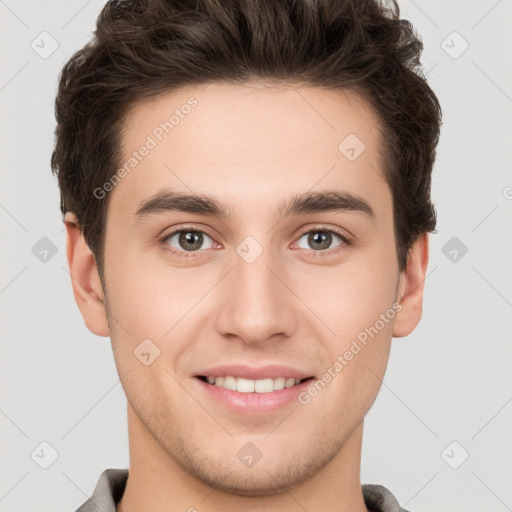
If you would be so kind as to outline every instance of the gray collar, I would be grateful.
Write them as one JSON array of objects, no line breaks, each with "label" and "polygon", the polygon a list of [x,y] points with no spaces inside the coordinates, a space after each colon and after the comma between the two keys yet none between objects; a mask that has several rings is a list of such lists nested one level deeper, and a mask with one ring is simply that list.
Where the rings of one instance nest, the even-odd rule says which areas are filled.
[{"label": "gray collar", "polygon": [[[76,512],[116,512],[116,505],[120,500],[124,492],[128,476],[128,469],[105,469],[99,479],[92,495]],[[362,491],[366,507],[372,512],[409,512],[400,506],[393,494],[385,486],[374,484],[362,484]]]}]

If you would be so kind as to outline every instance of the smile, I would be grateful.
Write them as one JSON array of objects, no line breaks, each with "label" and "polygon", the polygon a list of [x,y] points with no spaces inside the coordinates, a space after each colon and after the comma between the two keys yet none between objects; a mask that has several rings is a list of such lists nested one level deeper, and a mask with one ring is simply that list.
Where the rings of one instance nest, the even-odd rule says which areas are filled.
[{"label": "smile", "polygon": [[199,376],[200,379],[214,386],[243,393],[268,393],[296,386],[307,380],[313,379],[312,377],[301,379],[290,377],[285,377],[269,378],[254,380],[241,377],[227,376],[221,376],[217,377],[211,376]]}]

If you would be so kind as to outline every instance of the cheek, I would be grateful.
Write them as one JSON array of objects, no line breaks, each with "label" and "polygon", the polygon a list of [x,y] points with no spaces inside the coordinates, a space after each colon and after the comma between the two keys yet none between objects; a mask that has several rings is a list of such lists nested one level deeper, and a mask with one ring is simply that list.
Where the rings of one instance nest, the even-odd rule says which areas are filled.
[{"label": "cheek", "polygon": [[[390,350],[394,320],[400,308],[395,302],[396,285],[398,277],[398,270],[393,246],[382,245],[378,248],[369,249],[365,254],[330,272],[328,278],[323,280],[326,284],[322,289],[310,294],[307,300],[312,310],[318,311],[321,319],[328,326],[331,333],[324,338],[329,358],[327,366],[340,362],[342,369],[337,364],[338,372],[331,370],[336,375],[334,388],[343,394],[354,395],[364,403],[373,397],[380,385],[380,378],[384,373]],[[313,275],[311,282],[316,282]]]},{"label": "cheek", "polygon": [[153,336],[160,337],[188,312],[212,284],[205,273],[189,269],[172,267],[158,262],[153,258],[145,258],[143,254],[124,244],[124,250],[118,250],[123,244],[112,247],[106,267],[107,290],[112,309],[112,313],[129,332],[149,337]]},{"label": "cheek", "polygon": [[[111,335],[114,354],[121,374],[134,367],[138,372],[145,369],[136,358],[137,354],[149,352],[158,356],[151,365],[151,379],[161,379],[153,373],[165,365],[174,375],[176,372],[176,362],[182,354],[190,348],[190,341],[198,336],[197,330],[201,328],[203,324],[197,321],[197,316],[208,301],[201,299],[215,284],[219,277],[210,272],[203,272],[199,270],[173,267],[144,261],[138,254],[131,256],[129,251],[123,251],[123,258],[113,252],[111,261],[117,261],[106,270],[107,288],[111,310],[113,328]],[[163,373],[161,382],[169,384],[169,375]]]},{"label": "cheek", "polygon": [[[386,333],[391,329],[390,324],[395,314],[393,306],[398,275],[394,270],[393,264],[387,264],[370,258],[363,261],[341,267],[332,270],[321,279],[319,274],[317,280],[311,277],[311,283],[316,285],[306,287],[303,291],[304,300],[314,311],[318,311],[320,317],[335,334],[338,340],[347,340],[357,337],[359,333],[372,326],[385,314],[388,321],[383,327],[379,321],[378,328]],[[325,286],[319,287],[318,282],[326,282]]]},{"label": "cheek", "polygon": [[[342,429],[351,427],[350,422],[363,417],[372,405],[380,388],[387,364],[392,338],[393,322],[397,312],[394,302],[394,282],[386,279],[377,282],[375,274],[366,273],[359,276],[334,283],[326,292],[323,320],[335,334],[324,338],[324,347],[327,353],[324,372],[320,378],[328,382],[325,395],[318,402],[319,407],[322,403],[326,412],[329,408],[324,404],[331,404],[330,411],[334,421],[338,421]],[[352,411],[348,416],[345,411]]]}]

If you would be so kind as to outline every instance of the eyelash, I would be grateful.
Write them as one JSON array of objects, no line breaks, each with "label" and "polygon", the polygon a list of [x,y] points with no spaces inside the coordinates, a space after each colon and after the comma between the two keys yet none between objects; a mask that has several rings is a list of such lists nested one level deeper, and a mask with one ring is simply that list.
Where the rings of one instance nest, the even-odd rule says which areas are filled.
[{"label": "eyelash", "polygon": [[[210,235],[204,231],[190,226],[184,226],[179,229],[172,231],[160,239],[160,243],[165,251],[167,251],[174,255],[185,258],[194,258],[200,256],[203,250],[191,251],[177,250],[169,245],[166,241],[177,233],[188,232],[202,233],[213,239]],[[352,242],[340,231],[334,228],[328,228],[325,226],[318,226],[302,233],[297,240],[299,240],[305,235],[313,232],[324,232],[336,234],[342,241],[342,243],[333,249],[320,250],[318,251],[310,250],[316,257],[331,256],[338,253],[340,251],[346,246],[350,246]]]}]

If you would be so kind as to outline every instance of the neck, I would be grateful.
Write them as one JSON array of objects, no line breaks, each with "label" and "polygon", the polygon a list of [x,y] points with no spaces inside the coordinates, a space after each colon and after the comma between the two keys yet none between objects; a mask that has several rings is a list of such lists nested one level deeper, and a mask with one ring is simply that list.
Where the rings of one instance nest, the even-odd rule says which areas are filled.
[{"label": "neck", "polygon": [[311,512],[368,512],[364,503],[360,481],[360,464],[363,426],[363,422],[357,425],[342,447],[326,465],[307,480],[294,486],[282,489],[282,492],[255,496],[243,496],[227,493],[212,487],[185,470],[160,445],[142,423],[133,409],[128,403],[128,423],[130,458],[129,475],[124,493],[116,508],[116,512],[142,512],[151,510],[153,512],[219,512],[227,510],[250,510],[254,512],[291,512],[299,509]]}]

